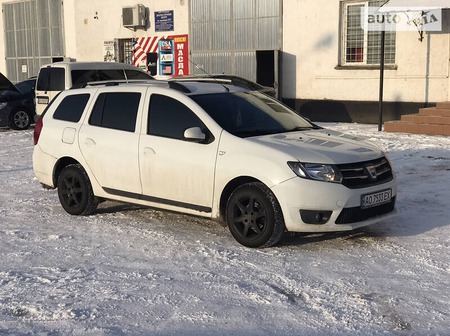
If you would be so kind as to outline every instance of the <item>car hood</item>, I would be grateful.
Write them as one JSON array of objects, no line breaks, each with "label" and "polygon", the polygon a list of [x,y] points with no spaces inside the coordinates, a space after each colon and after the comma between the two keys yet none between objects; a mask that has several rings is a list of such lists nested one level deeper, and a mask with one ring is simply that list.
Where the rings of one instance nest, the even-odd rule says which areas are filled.
[{"label": "car hood", "polygon": [[272,148],[282,152],[301,162],[312,163],[337,164],[366,161],[372,160],[380,157],[384,155],[383,151],[376,146],[365,142],[359,138],[334,131],[323,129],[317,130],[301,131],[247,138],[249,140],[258,144]]},{"label": "car hood", "polygon": [[7,90],[14,91],[18,93],[20,93],[19,91],[12,82],[10,82],[0,71],[0,90]]}]

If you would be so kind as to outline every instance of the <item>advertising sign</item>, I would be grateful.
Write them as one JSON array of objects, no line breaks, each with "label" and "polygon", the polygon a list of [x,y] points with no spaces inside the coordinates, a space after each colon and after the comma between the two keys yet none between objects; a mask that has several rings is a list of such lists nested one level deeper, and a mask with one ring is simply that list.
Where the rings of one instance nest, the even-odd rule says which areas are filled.
[{"label": "advertising sign", "polygon": [[173,40],[159,40],[159,46],[158,50],[159,54],[159,75],[172,76],[174,73],[174,59],[173,54],[174,50],[173,45],[174,45]]},{"label": "advertising sign", "polygon": [[388,12],[385,8],[382,12],[379,7],[363,7],[361,10],[361,27],[367,31],[415,31],[419,30],[424,31],[442,31],[442,9],[438,8],[431,8],[425,9],[421,7],[416,8],[412,7],[397,7],[399,8],[390,7]]},{"label": "advertising sign", "polygon": [[187,75],[189,74],[189,59],[188,36],[187,34],[185,35],[170,35],[163,37],[154,36],[152,37],[142,37],[134,39],[133,64],[139,67],[147,68],[148,71],[154,74],[154,59],[148,60],[150,54],[152,58],[156,54],[157,72],[156,76],[171,76],[173,77]]},{"label": "advertising sign", "polygon": [[114,41],[104,41],[103,45],[104,55],[104,61],[107,62],[114,62],[116,61],[115,56],[115,50]]}]

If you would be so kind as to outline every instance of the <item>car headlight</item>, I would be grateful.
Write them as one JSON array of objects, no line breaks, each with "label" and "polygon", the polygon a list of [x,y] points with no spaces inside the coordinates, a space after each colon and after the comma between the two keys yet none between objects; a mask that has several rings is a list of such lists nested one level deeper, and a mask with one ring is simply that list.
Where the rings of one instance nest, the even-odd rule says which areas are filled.
[{"label": "car headlight", "polygon": [[2,109],[6,107],[8,103],[6,102],[1,102],[0,105],[0,109]]},{"label": "car headlight", "polygon": [[342,176],[338,168],[332,165],[324,164],[309,163],[291,162],[287,162],[288,166],[291,168],[294,173],[300,177],[305,178],[321,181],[337,183],[341,183],[342,179]]}]

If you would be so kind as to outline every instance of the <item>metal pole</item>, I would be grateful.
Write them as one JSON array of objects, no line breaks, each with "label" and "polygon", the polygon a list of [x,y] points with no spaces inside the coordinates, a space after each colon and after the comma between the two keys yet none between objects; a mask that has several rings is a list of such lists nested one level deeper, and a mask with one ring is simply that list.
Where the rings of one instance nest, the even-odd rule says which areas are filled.
[{"label": "metal pole", "polygon": [[379,106],[378,125],[378,131],[382,131],[383,117],[383,99],[384,77],[385,55],[385,30],[383,26],[383,29],[381,33],[381,42],[380,63],[380,74],[379,95]]}]

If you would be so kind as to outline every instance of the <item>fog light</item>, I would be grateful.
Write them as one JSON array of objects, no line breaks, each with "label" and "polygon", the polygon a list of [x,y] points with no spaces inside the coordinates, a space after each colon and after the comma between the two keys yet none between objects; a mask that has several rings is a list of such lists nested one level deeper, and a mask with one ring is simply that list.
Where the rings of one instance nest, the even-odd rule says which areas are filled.
[{"label": "fog light", "polygon": [[304,210],[300,210],[300,213],[302,221],[308,224],[323,224],[327,223],[330,218],[332,211],[324,211]]}]

